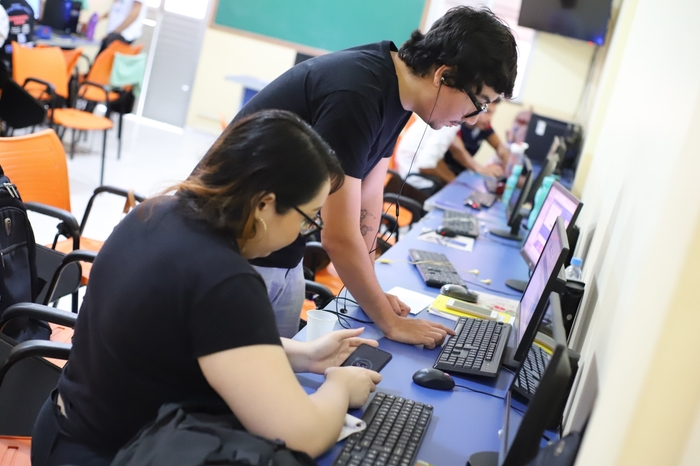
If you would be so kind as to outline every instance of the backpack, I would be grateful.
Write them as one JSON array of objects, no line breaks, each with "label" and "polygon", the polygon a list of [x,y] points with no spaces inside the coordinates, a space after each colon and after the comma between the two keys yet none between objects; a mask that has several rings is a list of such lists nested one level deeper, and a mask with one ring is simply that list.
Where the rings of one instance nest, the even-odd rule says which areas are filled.
[{"label": "backpack", "polygon": [[[34,302],[40,290],[36,264],[36,244],[32,228],[28,219],[26,209],[18,191],[0,167],[0,315],[11,305],[22,302]],[[28,318],[22,319],[14,319],[5,326],[3,333],[20,342],[30,339],[48,339],[50,332],[50,327],[44,322]]]}]

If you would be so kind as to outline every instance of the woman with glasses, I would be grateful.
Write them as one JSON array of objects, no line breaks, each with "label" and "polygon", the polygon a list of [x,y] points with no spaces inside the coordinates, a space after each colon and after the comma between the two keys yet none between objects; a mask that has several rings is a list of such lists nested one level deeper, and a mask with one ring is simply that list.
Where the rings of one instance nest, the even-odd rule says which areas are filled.
[{"label": "woman with glasses", "polygon": [[[360,407],[381,378],[377,373],[356,367],[337,367],[361,342],[377,346],[375,341],[359,338],[362,329],[335,332],[308,343],[280,339],[264,282],[247,260],[264,256],[293,242],[301,232],[321,226],[316,216],[328,195],[338,189],[344,178],[340,165],[327,144],[305,123],[289,112],[269,110],[252,115],[229,127],[208,152],[195,172],[174,188],[174,196],[159,196],[142,203],[117,226],[95,260],[74,336],[72,352],[56,389],[39,414],[32,441],[32,463],[36,466],[67,464],[107,465],[122,446],[157,415],[159,407],[166,403],[202,402],[222,413],[233,413],[242,428],[262,437],[284,440],[288,447],[317,456],[336,442],[348,407]],[[326,380],[313,395],[306,395],[293,372],[325,373]]]}]

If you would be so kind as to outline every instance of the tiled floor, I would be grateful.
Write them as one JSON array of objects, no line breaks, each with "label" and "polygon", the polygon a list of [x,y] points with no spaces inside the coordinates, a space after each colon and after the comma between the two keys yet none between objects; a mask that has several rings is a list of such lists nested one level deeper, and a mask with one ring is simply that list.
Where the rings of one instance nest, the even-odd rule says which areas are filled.
[{"label": "tiled floor", "polygon": [[[104,184],[133,189],[137,193],[147,196],[155,195],[187,176],[218,136],[187,129],[181,130],[156,125],[147,121],[137,122],[136,117],[124,120],[122,155],[117,161],[117,150],[116,129],[108,133]],[[68,159],[72,210],[79,222],[94,188],[98,188],[102,140],[102,134],[97,131],[87,135],[87,140],[78,142],[74,159]],[[123,216],[124,199],[103,193],[94,204],[84,235],[96,239],[105,239]],[[29,213],[38,244],[51,244],[56,230],[57,220]],[[69,299],[64,298],[58,307],[70,309]],[[69,149],[70,135],[66,133],[66,153]]]}]

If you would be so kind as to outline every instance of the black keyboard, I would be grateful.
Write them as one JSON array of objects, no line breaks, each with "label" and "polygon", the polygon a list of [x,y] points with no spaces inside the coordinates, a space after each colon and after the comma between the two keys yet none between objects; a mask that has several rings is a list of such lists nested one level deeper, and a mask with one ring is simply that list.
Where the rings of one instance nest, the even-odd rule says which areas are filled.
[{"label": "black keyboard", "polygon": [[514,390],[521,395],[530,400],[534,394],[545,371],[550,359],[550,355],[540,347],[533,343],[527,355],[526,359],[521,366],[514,382]]},{"label": "black keyboard", "polygon": [[362,417],[368,427],[363,431],[355,433],[349,436],[341,452],[334,462],[333,466],[363,466],[367,465],[388,466],[413,466],[418,449],[423,439],[432,416],[433,406],[381,392],[377,392]]},{"label": "black keyboard", "polygon": [[477,217],[471,214],[465,212],[445,211],[442,223],[443,228],[449,228],[456,232],[457,235],[477,238],[479,234],[479,226]]},{"label": "black keyboard", "polygon": [[486,208],[490,207],[494,204],[496,200],[496,196],[495,194],[474,190],[465,198],[465,201],[470,200],[477,203],[481,206]]},{"label": "black keyboard", "polygon": [[455,327],[456,335],[451,337],[444,345],[433,367],[448,373],[494,377],[498,374],[499,367],[506,347],[511,326],[497,321],[485,320],[464,317],[460,317]]},{"label": "black keyboard", "polygon": [[461,278],[456,270],[449,260],[444,254],[414,249],[410,249],[409,254],[411,259],[414,263],[427,286],[438,288],[446,284],[455,284],[465,286],[467,285]]}]

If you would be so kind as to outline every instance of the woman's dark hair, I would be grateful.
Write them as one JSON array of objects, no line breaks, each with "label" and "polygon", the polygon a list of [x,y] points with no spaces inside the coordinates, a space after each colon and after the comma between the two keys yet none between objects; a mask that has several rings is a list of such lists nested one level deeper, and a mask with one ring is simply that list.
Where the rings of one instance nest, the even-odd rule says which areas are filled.
[{"label": "woman's dark hair", "polygon": [[464,91],[468,89],[481,93],[483,85],[490,86],[499,94],[511,99],[517,72],[517,48],[515,40],[509,27],[486,7],[479,9],[466,6],[450,8],[444,16],[436,21],[425,35],[416,29],[399,50],[399,56],[417,76],[424,76],[440,66],[445,65],[452,67],[443,74],[446,85]]},{"label": "woman's dark hair", "polygon": [[264,194],[274,193],[276,197],[276,211],[280,214],[286,213],[290,208],[308,203],[316,196],[325,181],[331,180],[331,194],[340,188],[344,179],[344,173],[332,149],[310,126],[293,113],[280,110],[265,110],[250,115],[231,124],[217,140],[187,179],[174,187],[181,203],[189,213],[208,222],[213,228],[244,242],[255,235],[255,221],[252,212]]}]

